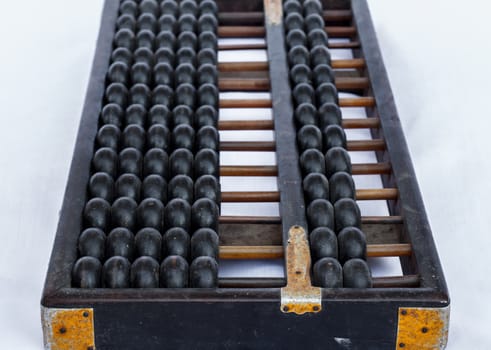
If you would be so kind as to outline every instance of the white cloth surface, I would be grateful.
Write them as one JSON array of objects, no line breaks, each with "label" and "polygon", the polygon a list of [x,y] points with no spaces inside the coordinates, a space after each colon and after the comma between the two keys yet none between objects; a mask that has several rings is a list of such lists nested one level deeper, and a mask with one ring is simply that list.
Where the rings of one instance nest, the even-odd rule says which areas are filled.
[{"label": "white cloth surface", "polygon": [[[489,81],[491,67],[488,62],[491,49],[488,3],[477,0],[391,1],[369,0],[380,44],[440,255],[445,271],[452,298],[451,328],[448,349],[491,349],[491,304],[489,300],[491,289],[489,253],[490,204],[486,199],[491,197],[489,150]],[[91,66],[99,24],[102,1],[28,0],[24,1],[3,1],[0,13],[0,30],[2,41],[0,56],[0,170],[0,335],[0,349],[42,349],[42,336],[39,313],[39,301],[62,200]],[[277,208],[257,208],[265,215],[273,215]],[[237,119],[250,116],[223,115],[223,119]],[[228,213],[234,213],[234,204],[227,204]],[[262,118],[271,118],[267,111],[260,111]],[[273,159],[265,155],[267,163]]]}]

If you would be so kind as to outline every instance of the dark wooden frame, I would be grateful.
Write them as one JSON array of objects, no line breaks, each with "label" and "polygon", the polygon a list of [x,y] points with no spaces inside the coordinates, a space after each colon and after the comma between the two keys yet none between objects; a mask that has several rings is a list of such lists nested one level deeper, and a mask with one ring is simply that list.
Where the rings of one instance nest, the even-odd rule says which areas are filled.
[{"label": "dark wooden frame", "polygon": [[[291,348],[343,348],[338,339],[349,339],[353,349],[393,349],[396,341],[399,307],[443,308],[449,305],[449,297],[443,274],[404,137],[366,1],[324,1],[327,7],[339,9],[351,9],[361,48],[354,50],[356,56],[365,59],[370,86],[365,92],[376,100],[376,106],[367,108],[368,115],[380,117],[381,128],[373,131],[375,137],[385,139],[387,150],[376,153],[380,161],[391,161],[392,173],[383,177],[385,186],[396,186],[399,191],[399,200],[390,202],[391,215],[401,216],[403,241],[412,244],[412,256],[402,259],[404,274],[418,274],[421,282],[417,288],[322,289],[323,312],[300,316],[285,314],[280,310],[280,288],[234,288],[169,290],[165,289],[124,289],[120,290],[71,288],[71,268],[77,257],[77,241],[82,223],[81,215],[86,198],[86,191],[105,82],[105,73],[108,67],[119,0],[106,0],[94,62],[59,222],[41,303],[45,308],[94,308],[96,349],[115,349],[134,348],[157,349],[167,348],[178,349],[198,348],[202,349]],[[266,24],[269,54],[283,50],[283,26]],[[245,2],[218,0],[220,8],[227,11],[261,10],[263,2],[255,0]],[[278,61],[279,65],[270,71],[273,91],[273,101],[281,94],[289,93],[289,87],[275,86],[275,82],[284,83],[279,76],[287,63]],[[289,225],[305,223],[304,215],[297,218],[295,208],[283,207],[283,238]],[[294,157],[286,162],[280,162],[280,177],[291,175],[296,166]],[[288,188],[280,186],[281,199],[298,197],[298,187]],[[275,109],[275,117],[292,115],[291,105],[285,103]],[[280,153],[289,149],[285,138],[285,145],[279,147]],[[288,131],[276,129],[277,135]]]}]

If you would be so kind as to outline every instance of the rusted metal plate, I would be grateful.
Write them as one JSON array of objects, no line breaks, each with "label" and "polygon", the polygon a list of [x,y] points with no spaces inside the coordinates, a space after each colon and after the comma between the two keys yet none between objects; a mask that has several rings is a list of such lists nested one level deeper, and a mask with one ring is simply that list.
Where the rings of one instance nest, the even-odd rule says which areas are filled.
[{"label": "rusted metal plate", "polygon": [[399,308],[397,341],[395,349],[416,350],[444,349],[447,343],[449,322],[450,307],[442,308]]},{"label": "rusted metal plate", "polygon": [[42,307],[41,311],[42,315],[42,321],[45,349],[50,350],[95,350],[94,324],[93,309],[88,308],[82,309],[66,309],[48,308]]},{"label": "rusted metal plate", "polygon": [[287,286],[281,289],[281,312],[288,313],[302,314],[312,312],[316,313],[322,310],[322,297],[320,288],[312,286],[310,274],[311,262],[310,250],[305,230],[299,226],[293,226],[289,232],[289,237],[286,248],[286,264]]}]

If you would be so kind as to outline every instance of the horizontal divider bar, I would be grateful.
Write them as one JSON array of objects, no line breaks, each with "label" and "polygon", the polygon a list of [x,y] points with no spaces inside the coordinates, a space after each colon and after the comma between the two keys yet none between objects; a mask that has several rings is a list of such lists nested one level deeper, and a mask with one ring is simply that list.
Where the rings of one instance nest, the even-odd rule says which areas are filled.
[{"label": "horizontal divider bar", "polygon": [[[218,70],[221,72],[232,72],[255,71],[267,71],[269,67],[269,63],[266,61],[246,61],[244,62],[218,62]],[[365,67],[365,60],[356,58],[354,59],[335,59],[331,61],[332,68],[337,69],[360,69]]]},{"label": "horizontal divider bar", "polygon": [[[253,25],[254,24],[264,24],[264,12],[255,12],[249,11],[247,12],[222,12],[218,13],[218,18],[220,25],[245,24]],[[323,12],[323,16],[324,20],[329,22],[338,21],[350,21],[352,18],[352,12],[349,10],[327,10]]]},{"label": "horizontal divider bar", "polygon": [[[220,99],[219,104],[219,108],[272,108],[272,103],[271,99]],[[371,107],[375,106],[375,101],[373,97],[357,97],[353,98],[339,98],[339,107]]]},{"label": "horizontal divider bar", "polygon": [[[219,288],[280,288],[286,285],[286,280],[283,278],[219,278]],[[374,288],[412,288],[419,287],[420,283],[420,275],[406,275],[404,276],[376,277],[372,279]]]},{"label": "horizontal divider bar", "polygon": [[[273,120],[223,120],[219,122],[219,130],[272,130],[274,126]],[[377,118],[359,118],[355,119],[344,119],[342,122],[342,126],[346,129],[371,128],[378,128],[380,125],[380,120]]]},{"label": "horizontal divider bar", "polygon": [[[281,217],[269,216],[219,216],[219,223],[224,224],[281,224]],[[362,216],[361,219],[363,224],[403,224],[402,216]]]},{"label": "horizontal divider bar", "polygon": [[[244,246],[232,245],[220,246],[219,253],[220,259],[276,259],[284,257],[284,247],[280,245]],[[400,243],[402,244],[377,244],[367,245],[367,257],[391,257],[410,256],[412,252],[412,248],[410,244]]]},{"label": "horizontal divider bar", "polygon": [[[258,26],[219,26],[217,31],[219,38],[261,38],[265,37],[265,27],[257,25]],[[326,26],[325,30],[329,37],[334,38],[343,38],[355,36],[357,32],[355,27],[351,26]]]},{"label": "horizontal divider bar", "polygon": [[[220,151],[253,151],[274,152],[276,149],[276,143],[273,141],[224,141],[220,143]],[[375,139],[371,140],[353,140],[347,142],[347,147],[348,151],[370,151],[385,150],[385,144],[384,140],[380,139]]]},{"label": "horizontal divider bar", "polygon": [[[227,191],[221,193],[222,202],[235,202],[239,203],[246,202],[280,202],[280,191],[233,191],[227,192]],[[398,196],[398,190],[394,188],[382,188],[380,189],[360,189],[356,190],[356,200],[395,200]]]},{"label": "horizontal divider bar", "polygon": [[[245,165],[231,165],[229,166],[220,166],[220,174],[223,176],[277,176],[277,166]],[[352,164],[352,175],[366,175],[389,174],[391,171],[391,167],[389,163],[360,163],[356,164]]]}]

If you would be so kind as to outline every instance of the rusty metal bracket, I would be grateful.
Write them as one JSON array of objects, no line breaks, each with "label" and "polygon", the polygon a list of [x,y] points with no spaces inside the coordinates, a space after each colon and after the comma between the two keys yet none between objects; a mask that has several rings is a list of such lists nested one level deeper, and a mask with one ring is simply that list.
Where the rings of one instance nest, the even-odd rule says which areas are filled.
[{"label": "rusty metal bracket", "polygon": [[413,350],[435,350],[444,349],[447,345],[449,322],[450,306],[440,308],[399,308],[397,340],[396,349]]},{"label": "rusty metal bracket", "polygon": [[287,244],[285,257],[286,261],[287,286],[281,289],[281,311],[285,313],[292,313],[299,314],[320,312],[322,308],[322,299],[321,288],[312,286],[310,273],[311,261],[310,250],[305,230],[299,226],[292,226],[289,231],[289,238]]},{"label": "rusty metal bracket", "polygon": [[45,349],[50,350],[95,350],[94,324],[93,309],[89,308],[79,309],[62,309],[41,307],[41,314]]}]

